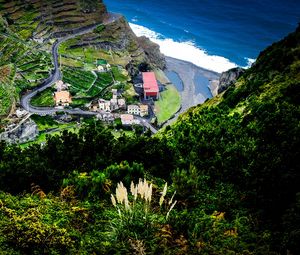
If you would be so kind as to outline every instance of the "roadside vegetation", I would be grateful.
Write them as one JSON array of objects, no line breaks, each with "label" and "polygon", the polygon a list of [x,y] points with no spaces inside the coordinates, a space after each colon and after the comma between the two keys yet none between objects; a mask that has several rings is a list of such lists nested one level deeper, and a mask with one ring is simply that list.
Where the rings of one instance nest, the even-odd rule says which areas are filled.
[{"label": "roadside vegetation", "polygon": [[37,124],[39,133],[38,137],[33,141],[28,142],[20,145],[21,148],[24,149],[30,146],[35,144],[38,145],[45,143],[47,141],[48,137],[56,135],[61,135],[64,130],[66,130],[69,132],[74,132],[74,133],[78,132],[78,130],[79,126],[77,125],[76,121],[65,122],[59,122],[55,120],[52,116],[45,116],[33,115],[32,114],[31,119]]},{"label": "roadside vegetation", "polygon": [[54,95],[55,90],[52,88],[48,88],[43,91],[39,93],[34,97],[32,98],[31,103],[33,106],[40,107],[53,107],[55,106]]}]

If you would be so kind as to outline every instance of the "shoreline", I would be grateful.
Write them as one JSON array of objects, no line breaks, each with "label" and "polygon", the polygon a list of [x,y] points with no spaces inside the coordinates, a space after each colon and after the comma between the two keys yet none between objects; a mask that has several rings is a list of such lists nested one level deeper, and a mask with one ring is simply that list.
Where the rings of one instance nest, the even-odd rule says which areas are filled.
[{"label": "shoreline", "polygon": [[[168,121],[165,125],[171,124],[174,120],[175,121],[180,114],[186,111],[190,108],[199,104],[204,103],[207,98],[212,98],[215,94],[214,87],[215,81],[219,79],[220,75],[219,73],[197,66],[190,62],[166,56],[165,58],[167,63],[167,67],[165,71],[172,72],[176,73],[180,79],[183,85],[183,89],[181,92],[177,89],[181,97],[181,107],[180,111],[176,113],[174,117]],[[197,93],[197,87],[199,90],[199,83],[195,82],[197,77],[201,77],[206,79],[210,82],[207,87],[213,96],[209,97],[201,93]],[[206,85],[202,85],[203,89]],[[176,84],[173,85],[177,88]]]}]

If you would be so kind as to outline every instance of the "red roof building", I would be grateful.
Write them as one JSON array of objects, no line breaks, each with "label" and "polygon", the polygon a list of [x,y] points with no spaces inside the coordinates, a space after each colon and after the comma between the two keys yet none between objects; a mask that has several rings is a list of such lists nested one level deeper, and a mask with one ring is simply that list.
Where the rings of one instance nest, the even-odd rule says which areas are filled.
[{"label": "red roof building", "polygon": [[143,81],[144,95],[145,99],[149,97],[155,97],[157,100],[159,97],[159,89],[156,78],[154,72],[144,72],[142,73]]}]

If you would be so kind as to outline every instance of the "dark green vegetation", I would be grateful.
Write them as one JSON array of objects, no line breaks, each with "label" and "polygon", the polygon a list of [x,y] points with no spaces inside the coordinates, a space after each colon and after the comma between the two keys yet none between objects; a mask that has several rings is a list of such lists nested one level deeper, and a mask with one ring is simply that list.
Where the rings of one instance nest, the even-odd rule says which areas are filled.
[{"label": "dark green vegetation", "polygon": [[[174,124],[155,136],[143,135],[114,137],[110,130],[93,121],[77,133],[64,132],[61,136],[50,137],[44,146],[33,145],[23,150],[16,145],[10,146],[0,143],[0,186],[3,191],[0,195],[0,248],[3,254],[188,254],[300,254],[300,167],[299,163],[300,133],[300,92],[299,88],[300,72],[300,26],[296,32],[262,52],[255,65],[244,74],[236,84],[219,97],[211,100],[201,106],[191,109]],[[119,181],[123,182],[129,191],[130,182],[144,177],[153,183],[153,192],[151,204],[146,204],[139,199],[135,202],[130,202],[131,211],[118,204],[114,207],[110,199]],[[167,218],[168,206],[167,202],[175,190],[177,203]],[[166,201],[160,206],[158,201],[166,180],[169,184]],[[134,199],[130,194],[129,202]]]}]

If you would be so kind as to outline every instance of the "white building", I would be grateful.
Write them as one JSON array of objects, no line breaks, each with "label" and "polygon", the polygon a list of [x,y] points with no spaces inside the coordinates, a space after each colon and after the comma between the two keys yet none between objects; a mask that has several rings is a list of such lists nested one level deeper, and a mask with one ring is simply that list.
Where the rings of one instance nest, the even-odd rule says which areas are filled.
[{"label": "white building", "polygon": [[115,95],[117,98],[118,92],[118,90],[116,89],[112,89],[113,98]]},{"label": "white building", "polygon": [[140,115],[140,107],[137,105],[128,105],[127,111],[129,113],[127,114]]},{"label": "white building", "polygon": [[105,72],[106,70],[105,71],[104,67],[99,65],[98,67],[97,65],[97,71],[100,72]]},{"label": "white building", "polygon": [[99,110],[102,111],[111,112],[110,101],[105,101],[107,100],[100,99],[99,102]]}]

